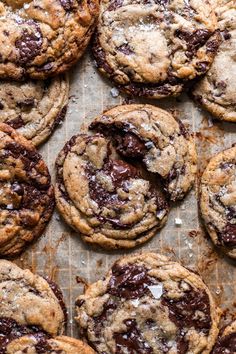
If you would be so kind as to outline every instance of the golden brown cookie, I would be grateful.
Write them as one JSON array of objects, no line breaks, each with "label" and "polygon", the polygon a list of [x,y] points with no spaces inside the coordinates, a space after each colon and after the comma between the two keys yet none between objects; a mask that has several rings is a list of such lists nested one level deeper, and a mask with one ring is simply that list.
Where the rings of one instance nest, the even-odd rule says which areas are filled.
[{"label": "golden brown cookie", "polygon": [[235,96],[236,88],[236,81],[234,75],[236,71],[236,4],[235,0],[218,0],[217,14],[219,19],[219,26],[221,30],[222,42],[220,46],[211,68],[200,82],[196,84],[192,92],[194,99],[217,118],[225,121],[236,122],[236,100]]},{"label": "golden brown cookie", "polygon": [[30,335],[19,338],[14,340],[7,346],[6,350],[6,354],[36,354],[40,353],[51,354],[95,354],[94,350],[87,345],[81,341],[76,339],[64,336],[57,337],[53,338],[48,338],[42,333],[36,333]]},{"label": "golden brown cookie", "polygon": [[14,256],[20,253],[31,242],[39,237],[43,232],[51,217],[54,207],[54,191],[51,183],[51,179],[46,165],[42,159],[41,155],[37,152],[33,145],[16,132],[15,130],[6,124],[0,123],[0,220],[0,256]]},{"label": "golden brown cookie", "polygon": [[236,352],[236,321],[235,321],[230,325],[229,325],[225,328],[224,329],[219,337],[215,346],[212,352],[212,354],[235,354]]},{"label": "golden brown cookie", "polygon": [[117,150],[124,158],[128,158],[131,162],[137,160],[142,161],[148,171],[157,175],[164,181],[165,188],[170,197],[174,201],[183,198],[192,186],[194,182],[197,170],[197,155],[195,145],[191,134],[181,121],[178,121],[168,112],[155,106],[139,104],[133,104],[118,106],[105,112],[94,120],[90,126],[90,128],[112,137]]},{"label": "golden brown cookie", "polygon": [[76,302],[77,321],[82,334],[95,349],[97,353],[105,354],[116,353],[122,353],[131,354],[135,353],[150,354],[159,354],[163,353],[176,354],[209,354],[214,344],[218,333],[219,312],[207,287],[199,276],[183,267],[178,263],[169,260],[165,257],[154,253],[144,253],[139,255],[132,255],[122,258],[116,262],[103,280],[87,286],[83,295],[79,296]]},{"label": "golden brown cookie", "polygon": [[73,228],[80,233],[83,240],[89,243],[112,249],[121,248],[131,248],[143,243],[155,235],[157,230],[164,225],[167,218],[168,208],[166,201],[157,184],[152,182],[142,174],[139,168],[127,162],[118,155],[110,139],[101,134],[92,135],[81,134],[71,138],[59,154],[56,163],[57,172],[56,195],[57,206],[65,221]]},{"label": "golden brown cookie", "polygon": [[202,176],[200,190],[201,194],[200,199],[200,204],[201,214],[208,232],[214,244],[230,257],[236,258],[236,146],[233,147],[222,152],[212,157]]},{"label": "golden brown cookie", "polygon": [[209,68],[214,58],[219,42],[220,37],[216,31],[217,23],[213,8],[210,2],[203,0],[152,0],[148,1],[140,0],[102,0],[98,26],[95,35],[93,50],[98,69],[118,85],[121,90],[131,95],[153,98],[159,98],[178,95],[183,89],[185,83],[205,73]]},{"label": "golden brown cookie", "polygon": [[15,339],[28,334],[42,332],[51,336],[56,336],[64,333],[66,318],[66,310],[62,294],[60,290],[55,283],[49,282],[45,279],[35,274],[28,270],[23,270],[11,262],[4,260],[0,260],[0,352],[4,353],[8,344]]},{"label": "golden brown cookie", "polygon": [[27,139],[31,141],[34,145],[38,145],[44,142],[49,137],[60,122],[64,119],[66,112],[68,102],[69,84],[68,78],[64,76],[57,76],[57,77],[42,81],[38,81],[28,80],[23,82],[9,81],[0,81],[0,122],[8,124],[15,129]]},{"label": "golden brown cookie", "polygon": [[89,41],[97,20],[99,8],[99,4],[98,0],[81,0],[83,1],[71,0],[8,0],[0,2],[0,78],[10,78],[18,80],[23,78],[44,79],[52,75],[61,73],[69,69],[82,55]]}]

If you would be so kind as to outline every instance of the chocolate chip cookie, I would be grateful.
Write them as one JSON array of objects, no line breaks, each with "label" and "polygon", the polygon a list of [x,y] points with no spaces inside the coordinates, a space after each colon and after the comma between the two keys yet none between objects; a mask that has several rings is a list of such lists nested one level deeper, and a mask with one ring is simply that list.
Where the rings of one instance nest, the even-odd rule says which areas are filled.
[{"label": "chocolate chip cookie", "polygon": [[236,321],[234,321],[231,325],[227,326],[223,331],[216,344],[212,352],[212,354],[235,354],[236,352]]},{"label": "chocolate chip cookie", "polygon": [[23,78],[44,79],[52,75],[61,73],[69,69],[82,55],[90,39],[93,30],[96,24],[99,8],[99,4],[98,0],[81,0],[83,1],[71,0],[8,0],[0,2],[0,78],[10,78],[18,80]]},{"label": "chocolate chip cookie", "polygon": [[55,336],[63,334],[66,320],[66,311],[62,294],[56,284],[52,283],[28,270],[23,270],[11,262],[4,260],[0,260],[0,341],[1,347],[0,352],[4,350],[11,341],[22,336],[33,333],[43,332],[48,335]]},{"label": "chocolate chip cookie", "polygon": [[202,176],[201,183],[200,209],[207,230],[214,244],[219,247],[230,257],[236,258],[236,146],[235,146],[218,154],[211,159]]},{"label": "chocolate chip cookie", "polygon": [[41,156],[36,150],[33,145],[16,132],[12,127],[0,122],[0,221],[0,256],[14,256],[21,252],[29,243],[41,235],[50,219],[54,208],[54,192],[48,170]]},{"label": "chocolate chip cookie", "polygon": [[122,258],[115,263],[104,279],[86,287],[84,294],[79,296],[76,302],[77,320],[81,332],[88,340],[98,353],[106,354],[113,353],[124,353],[129,354],[136,353],[149,354],[168,353],[175,354],[179,353],[184,354],[210,353],[218,333],[219,312],[208,289],[199,276],[191,272],[177,263],[169,260],[165,257],[154,253],[144,253],[140,255],[133,255]]},{"label": "chocolate chip cookie", "polygon": [[43,81],[37,81],[29,80],[24,82],[4,81],[0,81],[0,122],[7,123],[35,145],[39,145],[46,140],[56,127],[65,117],[68,100],[69,83],[67,78],[64,76],[60,76]]},{"label": "chocolate chip cookie", "polygon": [[169,195],[171,200],[182,199],[187,192],[192,186],[195,181],[197,157],[195,146],[191,135],[181,121],[177,121],[171,114],[157,107],[149,105],[125,105],[118,106],[104,113],[93,122],[90,127],[109,136],[114,140],[117,151],[124,157],[132,161],[137,160],[143,161],[146,169],[162,178],[164,182],[165,188]]},{"label": "chocolate chip cookie", "polygon": [[116,83],[121,90],[131,95],[153,98],[159,98],[178,95],[183,89],[185,83],[205,73],[209,68],[214,58],[219,42],[220,37],[217,31],[217,23],[215,15],[210,3],[203,0],[152,0],[148,1],[140,0],[102,0],[99,21],[93,46],[93,50],[98,69]]},{"label": "chocolate chip cookie", "polygon": [[117,153],[110,139],[101,134],[90,135],[86,134],[81,134],[73,137],[65,146],[59,155],[56,162],[57,173],[56,194],[57,207],[67,223],[73,228],[81,233],[82,239],[89,243],[99,245],[105,248],[130,248],[141,244],[155,235],[157,229],[163,226],[167,218],[168,208],[165,198],[158,186],[143,175],[141,170],[123,159]]},{"label": "chocolate chip cookie", "polygon": [[225,121],[236,122],[236,101],[235,97],[236,87],[236,81],[234,78],[234,74],[236,70],[236,6],[235,1],[220,0],[220,7],[217,8],[217,12],[219,19],[219,24],[221,31],[222,41],[212,66],[206,75],[194,88],[192,93],[195,100],[217,118]]},{"label": "chocolate chip cookie", "polygon": [[[7,347],[5,353],[8,354],[30,354],[45,353],[50,354],[50,353],[54,354],[58,353],[63,354],[95,354],[92,348],[87,345],[81,341],[68,337],[62,336],[54,338],[47,338],[46,334],[40,333],[36,333],[34,334],[28,335],[12,341]],[[0,351],[1,354],[1,348]]]}]

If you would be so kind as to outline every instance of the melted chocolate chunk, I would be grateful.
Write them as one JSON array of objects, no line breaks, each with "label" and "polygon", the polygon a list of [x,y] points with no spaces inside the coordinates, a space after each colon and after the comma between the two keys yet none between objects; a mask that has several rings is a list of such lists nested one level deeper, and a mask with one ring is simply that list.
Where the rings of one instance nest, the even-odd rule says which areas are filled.
[{"label": "melted chocolate chunk", "polygon": [[[87,166],[87,175],[89,179],[89,191],[91,199],[97,202],[100,206],[104,206],[108,204],[121,204],[125,201],[120,200],[118,196],[115,191],[111,192],[107,191],[96,178],[96,173],[97,175],[98,170],[94,171],[91,166]],[[104,164],[103,169],[99,170],[100,172],[104,172],[107,175],[111,177],[114,187],[117,188],[121,187],[124,182],[131,178],[137,178],[137,172],[136,168],[129,164],[121,160],[110,160]]]},{"label": "melted chocolate chunk", "polygon": [[111,2],[108,8],[108,11],[113,11],[118,8],[122,6],[123,4],[123,0],[115,0],[111,1]]},{"label": "melted chocolate chunk", "polygon": [[236,247],[236,224],[234,224],[228,223],[223,231],[223,232],[220,233],[220,238],[224,244],[225,246],[230,247]]},{"label": "melted chocolate chunk", "polygon": [[144,142],[136,135],[132,133],[126,133],[123,135],[115,136],[114,138],[117,143],[117,151],[123,155],[123,156],[131,158],[140,158],[144,157],[144,156],[147,151],[147,149]]},{"label": "melted chocolate chunk", "polygon": [[16,40],[15,45],[16,47],[19,51],[19,64],[24,65],[26,65],[36,57],[40,53],[42,44],[42,35],[39,27],[36,22],[32,21],[28,21],[28,23],[35,27],[35,34],[32,30],[30,33],[28,29],[23,29],[22,34],[20,38]]},{"label": "melted chocolate chunk", "polygon": [[[208,294],[204,291],[197,291],[192,288],[192,289],[185,293],[183,297],[179,299],[171,299],[164,297],[163,301],[165,305],[169,307],[169,316],[172,321],[180,328],[187,327],[193,327],[197,330],[208,334],[211,327],[210,304]],[[203,315],[196,316],[196,311],[202,311]]]},{"label": "melted chocolate chunk", "polygon": [[54,122],[52,127],[52,131],[53,130],[60,125],[63,121],[66,115],[67,110],[67,106],[68,105],[64,106],[57,116],[57,117]]},{"label": "melted chocolate chunk", "polygon": [[212,352],[212,354],[235,354],[236,352],[236,334],[235,332],[228,335],[218,339],[218,340]]},{"label": "melted chocolate chunk", "polygon": [[35,104],[35,102],[34,98],[30,98],[23,100],[16,103],[16,106],[20,107],[21,109],[25,109],[24,110],[33,108]]},{"label": "melted chocolate chunk", "polygon": [[65,322],[66,324],[68,316],[68,315],[66,307],[63,296],[63,294],[58,285],[47,277],[45,277],[45,279],[49,285],[51,289],[57,298],[62,309],[64,314]]},{"label": "melted chocolate chunk", "polygon": [[112,276],[109,282],[107,292],[112,295],[121,298],[130,299],[134,299],[139,298],[146,294],[149,291],[148,286],[153,284],[152,278],[148,275],[148,271],[145,267],[132,264],[123,265],[115,264],[112,268]]},{"label": "melted chocolate chunk", "polygon": [[6,317],[0,317],[0,354],[5,354],[7,345],[12,341],[25,335],[36,333],[40,332],[41,331],[39,327],[33,326],[28,326],[20,325],[14,320],[10,318]]},{"label": "melted chocolate chunk", "polygon": [[25,123],[20,115],[14,119],[7,121],[6,123],[12,127],[12,128],[17,129],[18,129],[24,126],[25,124]]},{"label": "melted chocolate chunk", "polygon": [[116,344],[116,353],[119,354],[127,353],[132,354],[149,354],[153,353],[153,349],[150,346],[144,339],[141,332],[140,331],[137,327],[137,323],[135,319],[128,319],[124,321],[124,323],[127,327],[127,331],[122,333],[115,333],[113,336],[115,340]]},{"label": "melted chocolate chunk", "polygon": [[134,53],[130,46],[128,44],[124,44],[120,46],[116,49],[126,55],[130,55]]},{"label": "melted chocolate chunk", "polygon": [[197,50],[205,44],[210,37],[212,33],[209,30],[201,29],[196,30],[192,33],[177,29],[175,33],[177,37],[186,42],[188,51],[186,54],[188,57],[192,57]]}]

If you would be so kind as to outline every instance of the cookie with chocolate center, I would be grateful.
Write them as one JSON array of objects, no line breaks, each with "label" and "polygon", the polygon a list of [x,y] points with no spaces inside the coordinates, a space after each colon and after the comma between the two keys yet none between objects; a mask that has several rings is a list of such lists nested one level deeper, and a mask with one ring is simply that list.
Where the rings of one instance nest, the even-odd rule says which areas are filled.
[{"label": "cookie with chocolate center", "polygon": [[8,124],[15,129],[27,139],[31,141],[34,145],[38,145],[42,143],[51,135],[53,131],[63,120],[65,116],[68,102],[69,83],[67,78],[64,76],[60,76],[44,81],[38,81],[28,80],[23,82],[5,81],[0,81],[0,122]]},{"label": "cookie with chocolate center", "polygon": [[86,48],[97,21],[99,6],[98,0],[84,0],[80,1],[74,0],[37,0],[19,1],[8,0],[0,2],[0,77],[5,79],[10,78],[18,80],[23,78],[44,79],[50,76],[64,72],[70,68],[81,56]]},{"label": "cookie with chocolate center", "polygon": [[56,165],[57,172],[56,195],[57,207],[67,223],[81,234],[82,239],[86,242],[99,245],[105,248],[130,248],[138,245],[153,237],[158,229],[163,226],[167,218],[168,208],[166,200],[159,187],[146,177],[139,168],[124,160],[116,151],[111,139],[101,134],[90,135],[86,134],[80,134],[72,138],[65,146],[57,158]]},{"label": "cookie with chocolate center", "polygon": [[205,73],[209,68],[214,58],[219,43],[220,37],[217,31],[217,22],[211,3],[201,0],[168,0],[152,0],[148,1],[140,0],[102,0],[101,9],[93,46],[93,51],[98,69],[118,85],[121,90],[131,95],[153,98],[160,98],[179,95],[183,88],[185,83]]},{"label": "cookie with chocolate center", "polygon": [[234,74],[236,70],[236,6],[235,1],[224,0],[220,0],[218,5],[217,12],[219,19],[219,26],[221,30],[222,41],[212,66],[204,78],[197,83],[192,91],[193,97],[199,104],[211,113],[217,118],[224,121],[236,122],[236,101],[235,97],[236,87],[236,81],[234,78]]},{"label": "cookie with chocolate center", "polygon": [[211,159],[202,176],[200,190],[201,194],[200,199],[200,205],[201,213],[205,226],[214,244],[230,257],[236,258],[236,146],[235,146],[218,154]]},{"label": "cookie with chocolate center", "polygon": [[115,263],[103,279],[86,287],[84,294],[79,296],[76,302],[77,320],[82,335],[86,337],[97,353],[105,354],[112,353],[122,353],[131,354],[135,353],[150,354],[170,353],[175,354],[209,354],[214,344],[218,333],[219,312],[208,289],[199,276],[183,267],[178,263],[169,260],[165,257],[154,253],[144,253],[140,255],[126,256]]},{"label": "cookie with chocolate center", "polygon": [[51,179],[46,165],[42,159],[41,155],[37,152],[33,145],[20,135],[12,128],[6,124],[0,123],[0,219],[0,256],[15,256],[25,249],[28,244],[39,237],[43,232],[51,217],[54,207],[54,190],[51,184]]},{"label": "cookie with chocolate center", "polygon": [[118,106],[105,112],[93,121],[89,128],[112,137],[115,142],[116,149],[123,157],[133,161],[137,160],[142,161],[146,169],[150,172],[161,177],[166,190],[172,201],[182,199],[192,186],[195,179],[197,168],[197,157],[195,145],[191,134],[181,121],[177,121],[171,114],[166,111],[155,106],[141,105],[128,105]]}]

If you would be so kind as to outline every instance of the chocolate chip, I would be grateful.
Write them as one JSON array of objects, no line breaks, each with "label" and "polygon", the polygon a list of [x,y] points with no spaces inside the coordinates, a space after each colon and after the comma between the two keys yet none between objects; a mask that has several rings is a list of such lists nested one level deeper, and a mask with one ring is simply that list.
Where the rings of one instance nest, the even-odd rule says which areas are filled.
[{"label": "chocolate chip", "polygon": [[68,315],[62,292],[57,284],[47,277],[45,277],[45,279],[49,285],[53,292],[57,298],[62,309],[64,314],[65,322],[67,322]]},{"label": "chocolate chip", "polygon": [[113,11],[118,8],[122,6],[123,4],[123,0],[113,0],[115,1],[111,1],[109,7],[108,6],[108,11]]},{"label": "chocolate chip", "polygon": [[34,98],[28,98],[26,99],[25,99],[16,103],[16,106],[21,108],[22,109],[26,109],[33,108],[35,103],[35,102]]},{"label": "chocolate chip", "polygon": [[22,118],[20,114],[19,116],[18,116],[14,119],[6,121],[6,123],[12,127],[12,128],[17,129],[18,129],[24,126],[25,124],[24,120]]},{"label": "chocolate chip", "polygon": [[42,35],[40,30],[38,26],[37,27],[35,22],[34,24],[36,28],[36,31],[33,31],[33,27],[31,32],[29,29],[23,29],[22,34],[20,38],[16,40],[15,45],[16,47],[19,51],[19,62],[21,65],[25,65],[34,59],[40,53],[42,44]]},{"label": "chocolate chip", "polygon": [[127,329],[125,332],[121,333],[114,333],[113,338],[115,339],[116,345],[116,354],[130,353],[133,354],[149,354],[153,353],[153,349],[150,346],[145,340],[141,332],[137,327],[137,323],[135,319],[128,319],[124,321],[125,326],[126,324]]},{"label": "chocolate chip", "polygon": [[[228,223],[224,229],[219,235],[221,240],[225,246],[230,247],[236,247],[236,224],[234,224]],[[236,216],[235,214],[234,217]]]},{"label": "chocolate chip", "polygon": [[130,44],[125,43],[127,44],[124,44],[118,47],[117,50],[125,54],[126,55],[130,55],[134,53],[130,46],[128,45]]},{"label": "chocolate chip", "polygon": [[53,130],[61,124],[61,121],[62,123],[66,115],[67,109],[67,105],[65,105],[59,113],[53,124],[52,129]]}]

